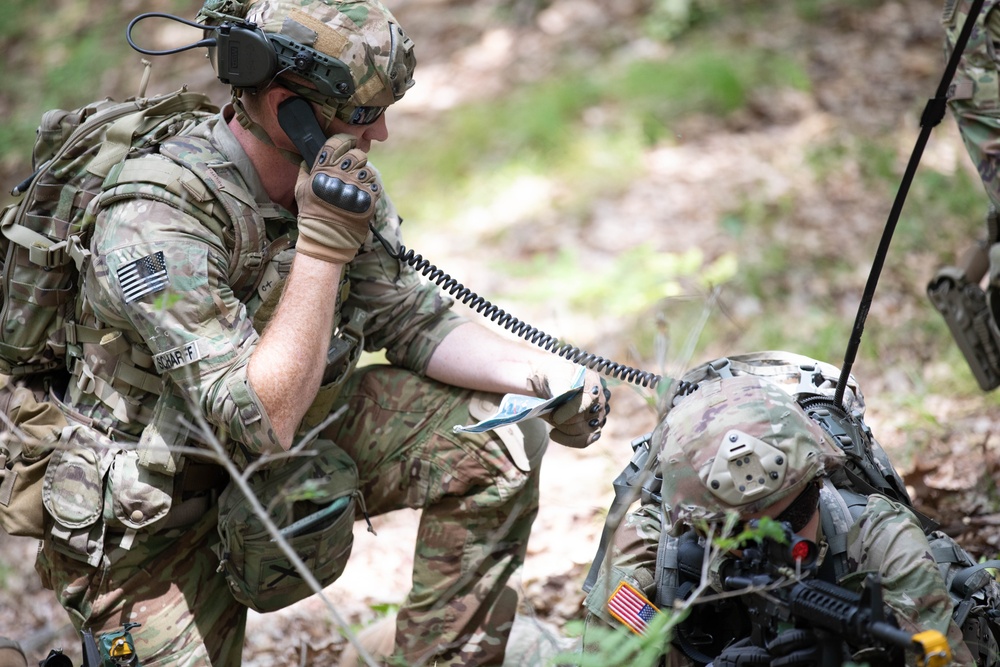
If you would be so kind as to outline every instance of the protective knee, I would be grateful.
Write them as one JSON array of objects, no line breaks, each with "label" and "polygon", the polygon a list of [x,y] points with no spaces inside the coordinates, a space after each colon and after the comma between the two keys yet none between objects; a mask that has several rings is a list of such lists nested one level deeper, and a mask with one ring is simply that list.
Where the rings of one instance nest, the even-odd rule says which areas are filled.
[{"label": "protective knee", "polygon": [[[508,455],[517,468],[523,472],[530,472],[537,469],[548,443],[548,427],[539,419],[531,419],[493,429],[493,433],[499,439]],[[469,404],[469,415],[477,420],[484,420],[494,415],[499,407],[500,395],[476,392]]]},{"label": "protective knee", "polygon": [[27,661],[25,655],[18,642],[5,637],[0,637],[0,667],[27,667]]}]

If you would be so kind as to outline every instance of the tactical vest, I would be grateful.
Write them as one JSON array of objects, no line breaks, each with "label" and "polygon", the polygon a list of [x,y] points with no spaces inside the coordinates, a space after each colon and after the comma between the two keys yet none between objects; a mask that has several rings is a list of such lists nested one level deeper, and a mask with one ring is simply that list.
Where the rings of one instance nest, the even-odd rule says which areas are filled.
[{"label": "tactical vest", "polygon": [[[795,397],[810,416],[831,433],[847,455],[844,468],[825,479],[820,498],[821,524],[829,548],[817,576],[833,583],[849,572],[847,557],[847,533],[868,503],[868,494],[878,492],[909,507],[923,528],[953,602],[953,617],[979,665],[1000,666],[996,637],[1000,636],[1000,624],[995,616],[1000,608],[1000,585],[986,569],[1000,567],[1000,561],[989,561],[979,564],[951,538],[936,529],[936,525],[913,508],[901,478],[863,421],[865,400],[853,376],[846,382],[841,415],[827,399],[833,394],[841,372],[831,365],[788,352],[767,351],[716,359],[687,372],[678,382],[672,405],[676,405],[703,383],[727,377],[749,374],[769,379]],[[617,520],[635,499],[661,507],[659,461],[653,444],[662,440],[665,419],[655,431],[633,441],[634,458],[614,482],[615,497],[596,558],[584,586],[586,592],[592,591]],[[680,537],[671,536],[662,524],[653,581],[653,602],[660,608],[671,608],[675,600],[685,598],[701,578],[703,549],[690,532]],[[695,605],[687,626],[696,628],[703,624],[731,629],[736,639],[748,627],[744,612],[728,597],[714,606]],[[678,627],[674,642],[688,657],[711,659]]]}]

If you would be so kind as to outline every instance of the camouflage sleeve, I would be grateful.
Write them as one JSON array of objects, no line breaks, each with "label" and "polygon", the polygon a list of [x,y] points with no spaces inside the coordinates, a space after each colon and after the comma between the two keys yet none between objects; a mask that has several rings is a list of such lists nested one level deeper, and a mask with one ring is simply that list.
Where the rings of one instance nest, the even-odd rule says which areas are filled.
[{"label": "camouflage sleeve", "polygon": [[941,632],[947,637],[953,653],[953,665],[973,667],[975,663],[963,641],[961,631],[952,621],[952,604],[943,579],[931,553],[928,541],[917,519],[902,505],[874,493],[861,515],[849,530],[847,555],[852,573],[841,583],[857,588],[868,573],[878,573],[882,582],[885,602],[895,613],[902,629],[913,632],[932,629]]},{"label": "camouflage sleeve", "polygon": [[[435,348],[446,335],[466,319],[450,311],[453,301],[436,286],[424,280],[414,268],[394,258],[372,233],[349,266],[350,293],[344,304],[345,317],[349,317],[353,309],[361,309],[367,313],[364,330],[366,351],[385,350],[387,359],[394,364],[423,374]],[[396,252],[401,244],[401,220],[388,197],[384,196],[379,200],[374,227]]]},{"label": "camouflage sleeve", "polygon": [[[967,150],[979,173],[992,204],[1000,209],[1000,85],[1000,76],[995,53],[1000,41],[1000,14],[994,0],[987,0],[966,46],[948,94],[949,106]],[[947,3],[943,19],[946,36],[946,54],[950,56],[971,7],[972,0],[953,0]]]},{"label": "camouflage sleeve", "polygon": [[130,199],[111,206],[99,214],[92,243],[92,265],[85,287],[87,297],[100,318],[108,324],[122,329],[133,343],[144,344],[155,359],[157,369],[179,387],[188,404],[197,408],[208,422],[222,428],[252,454],[281,450],[261,403],[247,382],[247,364],[258,337],[244,307],[227,284],[229,253],[224,245],[221,227],[212,220],[192,217],[170,205],[149,199]]}]

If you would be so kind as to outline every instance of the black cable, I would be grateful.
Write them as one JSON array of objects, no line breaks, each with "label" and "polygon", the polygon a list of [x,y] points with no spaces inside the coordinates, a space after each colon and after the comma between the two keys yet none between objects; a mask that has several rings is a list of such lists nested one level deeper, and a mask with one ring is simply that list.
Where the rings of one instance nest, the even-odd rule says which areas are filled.
[{"label": "black cable", "polygon": [[392,257],[411,266],[457,300],[473,309],[479,314],[523,339],[570,361],[617,379],[645,387],[655,387],[663,377],[615,362],[571,345],[559,342],[556,338],[507,313],[456,280],[420,255],[401,244],[396,252],[376,229],[370,225],[373,234]]},{"label": "black cable", "polygon": [[133,40],[131,34],[134,27],[137,23],[148,18],[165,18],[202,30],[214,30],[214,26],[208,26],[173,15],[159,12],[152,12],[138,15],[129,22],[126,32],[126,37],[129,44],[136,51],[146,55],[158,56],[174,54],[203,46],[208,47],[216,46],[216,38],[207,38],[186,46],[165,50],[150,50],[139,47]]},{"label": "black cable", "polygon": [[931,131],[944,118],[947,102],[947,93],[961,57],[983,4],[983,0],[973,0],[972,6],[948,62],[934,98],[928,101],[920,120],[921,130],[907,165],[880,241],[860,304],[837,385],[834,400],[837,405],[843,407],[843,397],[853,364],[856,358],[867,317],[878,281],[901,210]]}]

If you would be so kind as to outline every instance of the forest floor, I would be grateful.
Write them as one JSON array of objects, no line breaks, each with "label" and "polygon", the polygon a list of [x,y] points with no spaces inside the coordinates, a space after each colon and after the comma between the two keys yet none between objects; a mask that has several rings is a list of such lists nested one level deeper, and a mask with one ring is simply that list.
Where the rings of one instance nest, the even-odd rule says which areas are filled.
[{"label": "forest floor", "polygon": [[[906,128],[912,141],[922,102],[932,95],[943,65],[936,3],[908,0],[830,10],[822,21],[803,22],[791,11],[776,11],[767,30],[748,28],[734,14],[715,27],[714,38],[768,45],[804,54],[813,91],[760,99],[725,120],[694,118],[678,131],[675,143],[649,149],[644,177],[614,200],[601,201],[591,212],[585,229],[562,235],[558,219],[539,219],[532,240],[516,235],[489,251],[515,257],[540,238],[584,245],[592,258],[617,253],[623,246],[622,219],[637,223],[628,233],[653,235],[678,252],[697,246],[709,258],[732,249],[733,238],[720,233],[718,220],[730,197],[761,189],[777,192],[794,191],[806,205],[798,214],[799,227],[770,231],[790,237],[804,264],[833,256],[857,258],[858,269],[833,297],[850,320],[893,193],[859,187],[859,174],[837,173],[820,186],[802,181],[794,163],[817,138],[842,131],[862,135]],[[519,20],[495,23],[496,0],[466,4],[457,0],[397,0],[392,8],[418,47],[417,85],[395,109],[390,130],[405,138],[433,132],[447,109],[470,100],[499,98],[510,87],[540,79],[561,62],[633,57],[648,46],[638,26],[648,3],[641,0],[568,0],[507,2]],[[551,445],[542,470],[541,507],[519,582],[525,614],[555,633],[583,615],[581,585],[595,551],[612,494],[611,482],[631,457],[630,440],[653,429],[657,416],[640,391],[615,383],[612,416],[601,440],[584,452]],[[913,348],[895,353],[892,364],[856,369],[868,398],[870,423],[902,472],[921,506],[978,555],[993,555],[1000,547],[1000,515],[993,511],[993,477],[1000,468],[1000,455],[992,438],[998,419],[980,401],[933,395],[929,407],[939,427],[915,457],[908,448],[910,414],[879,409],[878,395],[912,387],[911,365],[933,379],[935,361],[926,358],[916,340]],[[377,537],[357,526],[353,554],[343,577],[325,591],[340,616],[355,629],[369,625],[402,600],[409,587],[417,513],[402,512],[373,519]],[[0,594],[0,633],[23,638],[35,662],[55,645],[78,650],[51,593],[41,589],[32,568],[35,542],[0,535],[1,570],[8,584]],[[344,642],[322,602],[310,599],[270,615],[251,614],[244,657],[246,665],[332,665]],[[889,278],[886,301],[877,301],[869,328],[902,326],[914,300],[893,299],[905,277],[919,276],[903,293],[920,293],[935,267],[931,256],[906,257],[901,277]],[[939,128],[925,160],[957,170],[971,169],[952,123]],[[449,268],[488,295],[495,278],[487,274],[485,264],[456,255],[447,259]],[[787,289],[791,311],[823,287],[811,283],[809,269],[800,267],[779,288]],[[628,332],[601,324],[606,349],[628,351]],[[706,358],[738,351],[738,335],[707,345]],[[448,247],[450,235],[422,229],[421,247]],[[753,309],[753,303],[737,300],[726,304],[736,319]],[[543,327],[553,314],[541,306],[526,317]],[[184,80],[196,89],[211,82],[191,69]],[[744,238],[741,253],[762,253],[755,240]]]}]

